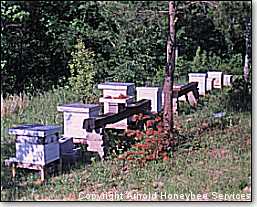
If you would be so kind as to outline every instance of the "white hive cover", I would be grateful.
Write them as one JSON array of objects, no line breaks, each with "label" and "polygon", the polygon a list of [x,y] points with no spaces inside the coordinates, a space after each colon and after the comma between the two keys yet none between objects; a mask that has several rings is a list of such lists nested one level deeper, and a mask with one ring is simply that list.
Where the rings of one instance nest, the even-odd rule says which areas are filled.
[{"label": "white hive cover", "polygon": [[16,127],[10,128],[9,127],[9,131],[8,129],[9,134],[18,135],[31,136],[46,137],[46,136],[54,134],[59,132],[63,129],[62,128],[61,126],[54,125],[50,125],[32,124],[26,124],[24,125],[20,125]]},{"label": "white hive cover", "polygon": [[98,89],[127,89],[127,87],[132,86],[134,86],[134,83],[117,82],[116,82],[104,82],[106,83],[98,84]]},{"label": "white hive cover", "polygon": [[100,108],[98,104],[91,104],[75,103],[70,103],[72,104],[67,104],[60,106],[57,107],[58,112],[59,111],[76,112],[88,112],[92,110]]}]

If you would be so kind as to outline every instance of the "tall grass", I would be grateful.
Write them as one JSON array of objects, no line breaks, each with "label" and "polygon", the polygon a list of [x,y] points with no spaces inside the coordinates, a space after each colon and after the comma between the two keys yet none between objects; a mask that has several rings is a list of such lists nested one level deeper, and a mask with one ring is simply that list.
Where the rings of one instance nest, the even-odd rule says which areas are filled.
[{"label": "tall grass", "polygon": [[[61,175],[49,178],[45,185],[39,186],[32,184],[36,179],[34,174],[27,171],[19,170],[16,183],[11,183],[10,170],[3,165],[3,160],[15,154],[14,137],[7,134],[7,129],[17,124],[26,123],[58,124],[63,126],[62,114],[57,112],[56,107],[61,104],[79,101],[79,97],[73,94],[71,89],[58,88],[46,93],[40,94],[34,97],[29,97],[28,104],[22,111],[19,110],[1,119],[1,200],[79,200],[79,193],[94,193],[99,194],[105,192],[114,192],[112,191],[124,192],[128,191],[142,193],[154,192],[181,193],[209,193],[213,192],[226,193],[236,193],[240,194],[245,193],[246,186],[250,186],[251,168],[251,124],[250,120],[251,116],[250,112],[241,113],[235,112],[229,113],[220,120],[213,120],[212,113],[221,110],[225,110],[219,101],[220,95],[212,94],[203,98],[196,111],[192,111],[188,114],[183,113],[175,119],[176,127],[180,134],[186,137],[193,135],[188,142],[181,145],[168,162],[150,162],[143,168],[128,162],[123,163],[114,159],[110,159],[102,162],[95,162],[89,166],[81,166]],[[96,97],[92,97],[92,102],[96,102]]]},{"label": "tall grass", "polygon": [[[61,119],[62,114],[57,112],[57,106],[62,104],[74,102],[80,102],[79,96],[73,93],[71,89],[67,88],[57,88],[47,92],[37,94],[36,96],[30,97],[26,95],[18,96],[8,96],[7,99],[2,99],[4,107],[3,106],[3,111],[7,111],[4,116],[1,117],[1,134],[4,138],[1,140],[6,140],[7,134],[6,129],[16,124],[28,123],[51,124],[62,124],[62,117]],[[94,97],[89,97],[90,102],[95,102],[96,98]]]},{"label": "tall grass", "polygon": [[[19,124],[28,124],[32,123],[45,124],[53,124],[62,126],[63,124],[62,113],[57,112],[57,106],[67,103],[76,102],[80,102],[79,96],[74,94],[71,89],[67,88],[57,88],[47,92],[39,93],[35,96],[31,96],[23,94],[21,95],[7,96],[5,99],[1,98],[1,111],[3,114],[1,112],[1,180],[6,186],[10,180],[10,173],[4,165],[4,160],[15,155],[15,137],[8,135],[8,128],[12,127]],[[91,102],[95,102],[95,97],[91,97]]]},{"label": "tall grass", "polygon": [[28,106],[29,102],[28,99],[29,99],[27,95],[23,94],[15,95],[9,95],[4,99],[1,93],[1,118],[4,117],[9,116],[13,114],[18,112],[22,113],[24,109]]}]

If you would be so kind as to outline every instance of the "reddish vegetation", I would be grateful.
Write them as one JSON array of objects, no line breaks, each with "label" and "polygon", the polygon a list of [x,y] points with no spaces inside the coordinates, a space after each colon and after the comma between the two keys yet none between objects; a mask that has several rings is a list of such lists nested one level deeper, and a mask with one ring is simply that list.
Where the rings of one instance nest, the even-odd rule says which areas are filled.
[{"label": "reddish vegetation", "polygon": [[147,128],[153,127],[153,124],[157,122],[154,120],[147,120],[146,125]]},{"label": "reddish vegetation", "polygon": [[124,99],[128,98],[128,96],[121,94],[118,96],[113,97],[111,96],[107,96],[103,98],[107,99]]},{"label": "reddish vegetation", "polygon": [[[135,140],[138,143],[132,145],[131,149],[118,157],[118,159],[125,160],[134,160],[138,161],[142,164],[146,161],[156,160],[161,159],[165,161],[169,161],[169,157],[167,152],[169,145],[166,143],[170,143],[165,136],[166,134],[163,128],[162,118],[156,114],[144,115],[141,113],[138,115],[133,115],[132,120],[136,129],[132,130],[127,130],[126,135],[128,137]],[[141,127],[141,131],[140,129],[139,125]]]},{"label": "reddish vegetation", "polygon": [[135,122],[139,120],[139,116],[138,115],[134,115],[133,117],[132,115],[132,121]]}]

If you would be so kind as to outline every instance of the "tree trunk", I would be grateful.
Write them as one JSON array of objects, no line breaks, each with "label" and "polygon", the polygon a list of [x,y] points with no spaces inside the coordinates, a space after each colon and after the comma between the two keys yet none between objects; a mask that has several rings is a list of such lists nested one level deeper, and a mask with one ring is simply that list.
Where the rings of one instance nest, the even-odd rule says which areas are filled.
[{"label": "tree trunk", "polygon": [[249,19],[246,24],[246,40],[245,38],[246,44],[245,43],[246,49],[246,51],[244,65],[243,72],[244,76],[244,80],[247,81],[248,81],[249,77],[249,48],[251,29],[251,22]]},{"label": "tree trunk", "polygon": [[174,78],[173,76],[175,68],[175,1],[169,1],[169,29],[167,42],[166,61],[165,76],[163,89],[164,95],[164,113],[163,115],[164,127],[172,140],[173,138],[173,129],[174,125],[173,116],[173,82]]},{"label": "tree trunk", "polygon": [[249,75],[249,61],[248,54],[245,55],[244,71],[244,80],[247,81],[248,81]]}]

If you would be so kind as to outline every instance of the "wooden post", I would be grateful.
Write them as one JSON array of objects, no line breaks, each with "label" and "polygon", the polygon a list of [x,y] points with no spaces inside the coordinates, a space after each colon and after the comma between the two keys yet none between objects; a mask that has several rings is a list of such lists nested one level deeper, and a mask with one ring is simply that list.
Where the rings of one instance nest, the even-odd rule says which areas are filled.
[{"label": "wooden post", "polygon": [[164,127],[165,129],[169,135],[170,138],[173,139],[173,128],[174,124],[173,119],[173,82],[174,78],[175,62],[175,1],[169,1],[169,31],[167,43],[166,60],[167,61],[165,70],[164,87],[163,85],[164,97],[164,115],[163,113]]},{"label": "wooden post", "polygon": [[59,166],[58,164],[59,168],[58,170],[60,175],[62,172],[62,163],[63,163],[61,155],[60,154]]}]

